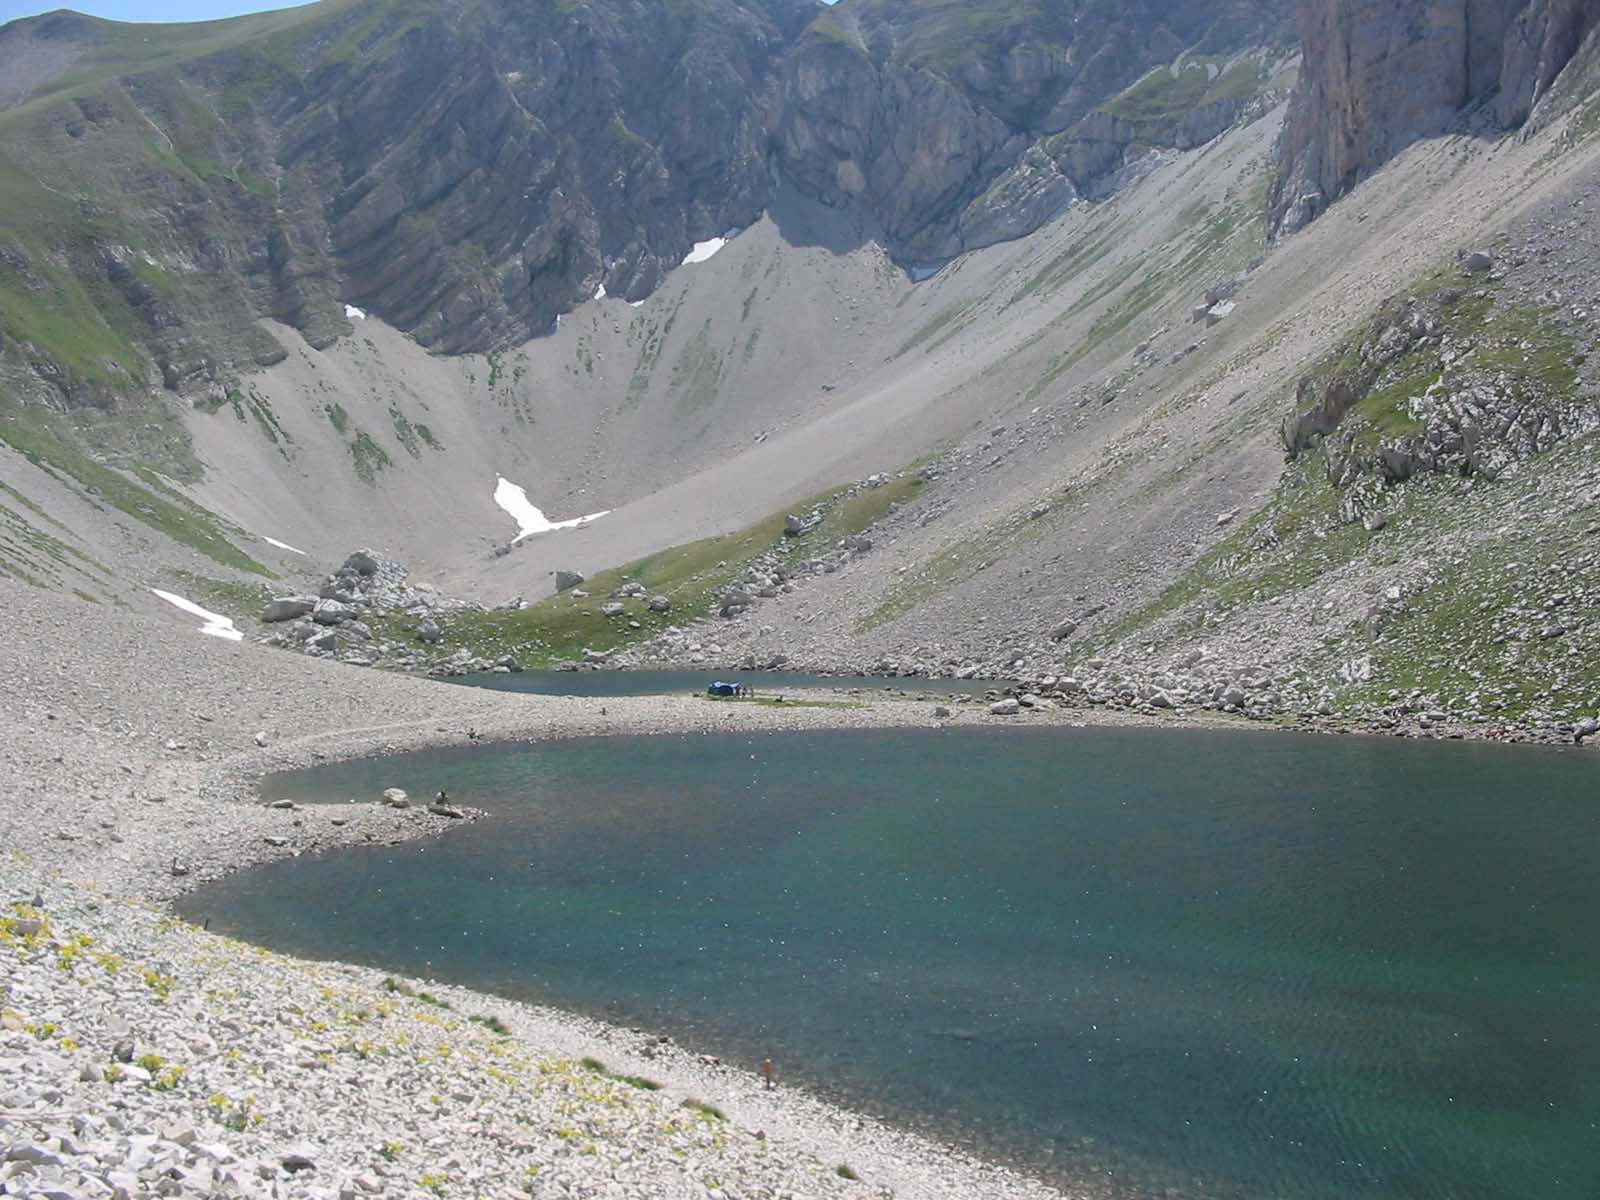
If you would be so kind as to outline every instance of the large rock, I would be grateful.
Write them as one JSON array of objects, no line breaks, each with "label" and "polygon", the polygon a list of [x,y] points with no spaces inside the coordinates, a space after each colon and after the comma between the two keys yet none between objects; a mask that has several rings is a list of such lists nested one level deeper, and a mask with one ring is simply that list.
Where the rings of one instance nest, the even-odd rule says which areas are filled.
[{"label": "large rock", "polygon": [[354,610],[348,605],[336,600],[321,599],[316,602],[311,614],[314,621],[319,624],[332,626],[341,625],[352,620],[354,616]]},{"label": "large rock", "polygon": [[275,623],[295,619],[312,613],[318,604],[317,598],[305,596],[287,596],[272,599],[263,609],[260,619],[265,623]]},{"label": "large rock", "polygon": [[1299,20],[1303,60],[1298,83],[1278,148],[1279,167],[1271,198],[1274,225],[1285,234],[1303,226],[1346,189],[1410,143],[1448,128],[1464,106],[1496,94],[1496,115],[1508,128],[1524,121],[1600,18],[1600,0],[1299,0]]},{"label": "large rock", "polygon": [[377,556],[369,549],[361,549],[348,556],[343,565],[344,570],[351,571],[362,577],[371,577],[377,574],[380,565]]},{"label": "large rock", "polygon": [[584,582],[586,577],[580,572],[569,570],[556,570],[555,575],[555,585],[557,593],[569,590],[578,586]]}]

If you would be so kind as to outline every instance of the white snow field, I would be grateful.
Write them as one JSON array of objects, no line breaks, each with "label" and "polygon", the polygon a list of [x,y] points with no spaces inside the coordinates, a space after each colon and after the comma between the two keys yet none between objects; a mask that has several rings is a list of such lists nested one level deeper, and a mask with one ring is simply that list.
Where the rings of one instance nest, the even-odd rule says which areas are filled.
[{"label": "white snow field", "polygon": [[153,594],[187,613],[201,618],[205,623],[200,627],[199,633],[232,641],[243,641],[243,633],[236,628],[232,619],[210,611],[181,596],[157,589],[151,589]]},{"label": "white snow field", "polygon": [[581,526],[609,514],[610,509],[560,522],[551,522],[541,510],[528,499],[524,488],[500,476],[494,494],[495,503],[511,516],[518,524],[519,532],[513,542],[519,542],[532,535]]}]

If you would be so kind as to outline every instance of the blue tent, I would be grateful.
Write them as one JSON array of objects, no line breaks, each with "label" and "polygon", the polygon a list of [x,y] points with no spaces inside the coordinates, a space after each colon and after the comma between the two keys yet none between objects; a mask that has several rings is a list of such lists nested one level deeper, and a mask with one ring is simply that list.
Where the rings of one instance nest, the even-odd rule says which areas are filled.
[{"label": "blue tent", "polygon": [[719,680],[710,684],[707,689],[707,694],[712,696],[729,697],[736,695],[736,686]]}]

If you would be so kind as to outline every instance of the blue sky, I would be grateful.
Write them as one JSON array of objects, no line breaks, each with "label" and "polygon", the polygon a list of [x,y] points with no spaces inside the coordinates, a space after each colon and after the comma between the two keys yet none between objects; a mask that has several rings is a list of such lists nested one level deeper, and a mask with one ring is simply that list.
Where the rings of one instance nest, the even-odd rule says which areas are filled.
[{"label": "blue sky", "polygon": [[174,22],[214,19],[267,10],[298,6],[307,0],[188,0],[59,0],[41,3],[37,0],[0,0],[0,23],[61,8],[69,8],[91,15],[123,21],[151,21]]},{"label": "blue sky", "polygon": [[213,19],[266,10],[297,6],[294,0],[146,0],[56,0],[52,2],[36,0],[0,0],[0,22],[62,8],[68,8],[91,15],[125,21],[152,21],[175,22]]}]

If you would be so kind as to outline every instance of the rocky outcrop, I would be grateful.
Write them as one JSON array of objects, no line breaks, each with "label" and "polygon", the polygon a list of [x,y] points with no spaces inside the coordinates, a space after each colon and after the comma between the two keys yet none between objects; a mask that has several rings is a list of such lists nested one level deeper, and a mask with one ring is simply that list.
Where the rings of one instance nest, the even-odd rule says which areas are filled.
[{"label": "rocky outcrop", "polygon": [[1494,115],[1507,128],[1523,123],[1600,19],[1600,0],[1301,0],[1298,13],[1304,65],[1278,149],[1279,173],[1272,196],[1274,226],[1289,234],[1309,223],[1332,200],[1409,143],[1448,128],[1464,106],[1494,98]]},{"label": "rocky outcrop", "polygon": [[[1247,0],[1224,11],[1179,0],[1143,0],[1134,4],[1091,3],[1078,12],[1042,6],[997,14],[984,4],[969,11],[894,0],[848,0],[815,21],[784,63],[782,101],[775,116],[774,157],[783,172],[808,194],[837,207],[859,205],[873,216],[891,250],[901,261],[935,261],[1032,231],[1119,168],[1144,131],[1101,110],[1101,106],[1153,70],[1192,50],[1221,55],[1286,43],[1288,5],[1281,0]],[[1227,128],[1248,101],[1232,99],[1178,112],[1153,144],[1194,147]]]},{"label": "rocky outcrop", "polygon": [[507,0],[444,6],[365,0],[359,4],[307,7],[272,23],[236,22],[200,43],[162,28],[137,72],[110,66],[122,27],[69,13],[0,26],[0,111],[29,111],[0,133],[0,159],[19,190],[0,228],[0,285],[58,299],[63,315],[115,331],[93,349],[47,322],[8,323],[0,308],[0,366],[74,407],[112,408],[117,394],[167,391],[215,407],[228,402],[240,376],[287,355],[258,317],[286,322],[320,349],[351,330],[346,304],[370,311],[440,353],[491,350],[536,336],[598,291],[636,301],[652,291],[694,243],[754,221],[782,184],[859,216],[901,262],[928,262],[1033,231],[1145,145],[1198,145],[1238,116],[1232,101],[1172,111],[1165,141],[1099,110],[1151,72],[1192,51],[1213,62],[1286,40],[1290,0],[1237,0],[1221,9],[1192,0],[1089,0],[1077,6],[849,0],[827,10],[812,0],[694,0],[636,5],[620,0],[530,6]]}]

